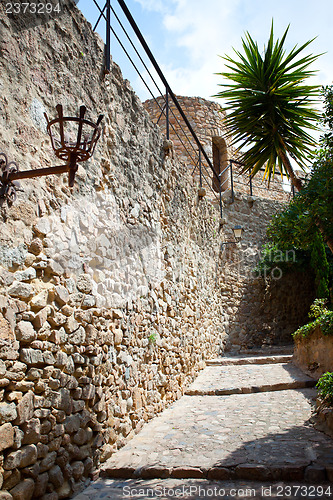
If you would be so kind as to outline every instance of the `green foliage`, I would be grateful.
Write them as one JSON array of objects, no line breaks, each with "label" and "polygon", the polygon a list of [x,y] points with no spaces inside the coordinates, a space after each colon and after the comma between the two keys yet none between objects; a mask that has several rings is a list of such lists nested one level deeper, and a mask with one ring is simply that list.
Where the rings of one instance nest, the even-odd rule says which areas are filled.
[{"label": "green foliage", "polygon": [[[307,179],[301,191],[284,210],[273,218],[267,232],[268,238],[281,249],[290,247],[307,252],[309,257],[309,263],[315,272],[316,277],[317,297],[327,297],[329,293],[329,286],[332,286],[333,268],[333,255],[325,247],[324,242],[328,242],[332,251],[333,239],[333,151],[332,147],[333,142],[329,142],[329,132],[321,141],[322,148],[318,153],[310,175]],[[332,103],[327,105],[325,122],[331,119],[330,124],[333,124],[333,117],[329,116],[333,109]],[[326,104],[332,98],[333,92],[331,88],[323,90]]]},{"label": "green foliage", "polygon": [[309,318],[314,318],[316,319],[328,311],[326,304],[327,301],[324,299],[316,299],[310,307]]},{"label": "green foliage", "polygon": [[258,276],[265,276],[277,267],[282,270],[280,271],[286,272],[297,267],[301,269],[305,266],[308,261],[307,254],[301,250],[290,248],[281,249],[277,243],[269,242],[261,247],[260,259],[255,268],[254,271]]},{"label": "green foliage", "polygon": [[155,343],[156,345],[157,335],[156,333],[152,333],[148,338],[149,343],[154,345]]},{"label": "green foliage", "polygon": [[318,298],[324,298],[329,296],[329,268],[326,256],[325,248],[322,237],[319,232],[316,232],[314,236],[313,240],[311,244],[311,255],[310,262],[311,266],[315,273],[316,294]]},{"label": "green foliage", "polygon": [[325,401],[326,402],[332,404],[333,402],[333,373],[331,372],[326,372],[325,374],[321,376],[316,386],[318,390],[319,394]]},{"label": "green foliage", "polygon": [[[262,55],[257,44],[247,31],[242,41],[243,53],[235,50],[236,58],[225,56],[226,66],[229,70],[218,74],[233,82],[219,85],[225,88],[215,96],[227,100],[227,115],[226,122],[233,144],[240,144],[239,148],[247,147],[241,158],[245,165],[244,170],[250,172],[253,177],[264,166],[266,178],[270,179],[275,173],[277,167],[281,174],[285,173],[288,177],[291,169],[290,161],[285,159],[289,155],[302,167],[316,144],[306,129],[316,129],[320,116],[313,107],[319,94],[319,87],[307,85],[303,82],[315,73],[308,68],[319,56],[311,55],[301,55],[313,40],[309,40],[298,48],[297,44],[287,55],[284,48],[284,44],[289,28],[287,28],[281,39],[274,40],[273,22],[270,37]],[[289,162],[289,169],[285,166]]]},{"label": "green foliage", "polygon": [[293,335],[293,337],[301,336],[306,337],[310,335],[314,332],[317,327],[321,327],[320,328],[323,335],[333,335],[333,311],[331,310],[325,305],[327,301],[324,299],[316,299],[310,308],[309,317],[311,318],[315,318],[315,320],[299,328]]}]

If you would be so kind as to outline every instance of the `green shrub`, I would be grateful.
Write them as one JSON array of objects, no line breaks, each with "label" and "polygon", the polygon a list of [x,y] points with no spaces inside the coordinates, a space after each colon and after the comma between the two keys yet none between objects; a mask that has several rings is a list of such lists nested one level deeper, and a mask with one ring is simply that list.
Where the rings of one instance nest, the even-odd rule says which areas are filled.
[{"label": "green shrub", "polygon": [[295,332],[293,333],[293,337],[300,336],[306,337],[312,333],[313,333],[317,326],[319,326],[323,335],[333,335],[333,311],[327,308],[325,299],[316,299],[310,307],[309,318],[315,318],[313,321],[301,327]]},{"label": "green shrub", "polygon": [[333,404],[333,373],[331,372],[326,372],[319,380],[316,386],[318,390],[319,394],[325,402]]}]

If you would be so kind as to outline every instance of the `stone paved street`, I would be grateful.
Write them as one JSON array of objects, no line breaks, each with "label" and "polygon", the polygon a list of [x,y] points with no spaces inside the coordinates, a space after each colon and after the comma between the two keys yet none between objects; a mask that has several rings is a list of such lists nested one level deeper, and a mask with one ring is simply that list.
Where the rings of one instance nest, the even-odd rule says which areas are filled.
[{"label": "stone paved street", "polygon": [[[208,366],[188,389],[187,393],[196,395],[186,395],[150,422],[130,442],[103,465],[101,476],[115,479],[99,480],[78,496],[77,500],[98,500],[104,498],[118,498],[118,493],[127,483],[116,481],[116,477],[130,480],[136,490],[138,483],[144,488],[154,480],[156,485],[169,485],[173,488],[180,484],[203,484],[205,488],[210,488],[210,481],[222,480],[216,484],[225,489],[248,487],[253,480],[261,481],[260,485],[277,485],[276,481],[291,481],[292,485],[324,484],[333,479],[333,442],[329,437],[313,428],[310,420],[316,396],[313,379],[305,375],[291,363],[278,363],[252,364],[220,366]],[[229,395],[212,395],[222,390],[231,390]],[[329,498],[321,495],[317,497],[308,493],[301,498]],[[199,498],[194,494],[182,497],[188,499]],[[210,498],[230,498],[226,494]],[[261,492],[257,489],[255,498],[261,498]],[[248,498],[240,493],[238,498]],[[238,393],[234,393],[234,389],[242,389]],[[138,498],[134,494],[128,498]],[[109,496],[112,489],[114,496]]]}]

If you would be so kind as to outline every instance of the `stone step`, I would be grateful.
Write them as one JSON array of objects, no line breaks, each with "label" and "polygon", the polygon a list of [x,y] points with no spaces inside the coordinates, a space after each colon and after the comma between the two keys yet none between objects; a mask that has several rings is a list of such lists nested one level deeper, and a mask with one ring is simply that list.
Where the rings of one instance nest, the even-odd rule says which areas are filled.
[{"label": "stone step", "polygon": [[287,345],[265,346],[260,348],[242,349],[238,351],[234,351],[230,350],[230,351],[225,353],[226,356],[242,356],[244,357],[256,355],[260,356],[281,355],[292,355],[294,351],[294,344]]},{"label": "stone step", "polygon": [[[100,478],[119,479],[138,479],[142,480],[159,479],[200,479],[225,481],[232,480],[243,480],[269,482],[276,481],[293,481],[293,483],[305,481],[314,484],[321,484],[333,480],[333,465],[300,465],[296,466],[290,465],[283,465],[275,466],[252,463],[247,464],[245,463],[235,466],[219,467],[219,466],[208,468],[183,466],[175,467],[171,467],[148,465],[136,468],[130,467],[105,466],[100,471]],[[333,487],[331,490],[331,499],[333,496]]]},{"label": "stone step", "polygon": [[227,357],[228,356],[213,359],[205,361],[207,366],[243,365],[248,364],[265,364],[286,363],[290,362],[294,356],[291,354],[286,354],[284,355],[269,355],[265,356],[259,355],[249,356],[245,357],[240,355]]},{"label": "stone step", "polygon": [[282,383],[270,384],[266,384],[259,386],[255,386],[233,387],[220,389],[216,389],[188,388],[185,392],[186,395],[193,396],[216,396],[238,394],[248,394],[262,392],[267,392],[287,390],[293,390],[300,389],[316,387],[315,386],[317,382],[316,380],[309,380],[305,381],[298,381]]},{"label": "stone step", "polygon": [[251,364],[221,365],[209,366],[203,371],[187,389],[185,395],[215,395],[244,394],[260,392],[275,391],[306,388],[316,386],[316,380],[305,374],[297,367],[291,363],[275,363],[273,364],[260,364],[262,365]]},{"label": "stone step", "polygon": [[224,480],[235,479],[269,481],[277,480],[286,481],[308,481],[313,484],[333,479],[333,440],[313,428],[309,421],[316,394],[314,388],[273,392],[223,396],[184,396],[158,416],[145,425],[141,431],[103,465],[100,472],[103,477],[122,478],[170,478],[215,479]]}]

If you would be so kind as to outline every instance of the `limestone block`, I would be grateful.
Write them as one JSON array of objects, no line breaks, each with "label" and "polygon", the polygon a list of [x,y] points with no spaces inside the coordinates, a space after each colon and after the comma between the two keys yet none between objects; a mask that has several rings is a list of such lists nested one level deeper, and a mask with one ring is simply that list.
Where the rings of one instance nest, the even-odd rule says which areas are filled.
[{"label": "limestone block", "polygon": [[71,496],[71,488],[67,480],[62,485],[57,491],[58,497],[60,499],[66,499]]},{"label": "limestone block", "polygon": [[27,445],[16,451],[10,453],[6,458],[4,464],[4,470],[10,470],[16,468],[23,468],[36,463],[37,459],[37,447],[33,444]]},{"label": "limestone block", "polygon": [[82,477],[84,473],[84,469],[85,469],[84,465],[82,461],[75,461],[71,463],[71,467],[73,476],[73,478],[77,481],[82,478]]},{"label": "limestone block", "polygon": [[16,280],[8,290],[9,295],[12,297],[18,298],[24,300],[26,300],[32,297],[33,293],[33,287],[29,284],[17,281]]},{"label": "limestone block", "polygon": [[51,230],[50,220],[46,217],[42,217],[34,224],[33,228],[36,233],[42,236],[46,236]]},{"label": "limestone block", "polygon": [[64,274],[64,269],[58,262],[53,259],[50,259],[47,264],[46,269],[46,271],[55,276],[60,276]]},{"label": "limestone block", "polygon": [[10,324],[8,320],[4,318],[4,317],[0,312],[0,341],[3,340],[14,340],[14,335],[12,330],[10,326]]},{"label": "limestone block", "polygon": [[61,307],[62,306],[68,303],[69,299],[69,293],[66,287],[59,285],[55,287],[55,299],[58,303]]},{"label": "limestone block", "polygon": [[27,343],[37,339],[37,334],[34,329],[33,326],[30,322],[26,321],[21,321],[17,324],[15,332],[17,340]]},{"label": "limestone block", "polygon": [[5,481],[4,479],[3,488],[6,490],[10,490],[18,484],[21,480],[22,475],[20,470],[16,469],[14,469],[10,471],[4,471]]},{"label": "limestone block", "polygon": [[58,409],[65,411],[66,413],[70,413],[72,403],[69,390],[64,388],[62,388],[58,391],[49,391],[47,395],[47,399],[52,407]]},{"label": "limestone block", "polygon": [[79,430],[81,423],[81,419],[79,415],[75,414],[67,417],[64,424],[66,432],[70,434]]},{"label": "limestone block", "polygon": [[43,354],[42,353],[40,349],[22,348],[21,351],[20,356],[20,360],[28,365],[33,365],[37,366],[43,364],[44,362]]},{"label": "limestone block", "polygon": [[38,498],[44,495],[46,492],[48,481],[48,474],[49,473],[45,472],[43,473],[38,475],[38,476],[35,481],[35,486],[33,496],[33,498]]},{"label": "limestone block", "polygon": [[32,280],[35,279],[37,274],[35,269],[33,267],[29,267],[23,271],[18,271],[14,274],[15,280],[19,281],[20,282],[27,282]]},{"label": "limestone block", "polygon": [[54,465],[49,471],[49,479],[52,484],[57,488],[61,487],[62,483],[63,485],[64,478],[61,470],[59,466],[58,465]]},{"label": "limestone block", "polygon": [[44,457],[40,464],[40,472],[42,473],[48,471],[54,464],[57,456],[57,452],[55,451],[51,451],[53,452],[48,453],[45,458]]},{"label": "limestone block", "polygon": [[92,281],[90,275],[86,274],[81,274],[78,278],[76,286],[79,291],[86,294],[90,294],[92,290]]},{"label": "limestone block", "polygon": [[[36,315],[33,321],[33,324],[36,329],[39,330],[44,326],[47,321],[47,320],[49,313],[50,308],[51,307],[47,306],[43,308],[36,314]],[[39,339],[40,338],[41,332],[39,332]],[[44,336],[45,337],[47,337],[46,332]]]},{"label": "limestone block", "polygon": [[41,309],[47,306],[48,294],[49,293],[48,290],[43,290],[43,291],[33,297],[30,301],[30,305],[32,309],[37,310]]},{"label": "limestone block", "polygon": [[0,424],[7,423],[12,421],[16,419],[17,413],[17,409],[15,403],[9,403],[11,404],[5,403],[0,403]]},{"label": "limestone block", "polygon": [[13,426],[9,423],[0,426],[0,451],[2,451],[14,445],[14,430]]},{"label": "limestone block", "polygon": [[21,400],[18,404],[16,409],[17,411],[17,417],[15,421],[15,425],[20,425],[25,422],[29,420],[33,417],[34,407],[34,395],[32,391],[29,391],[23,396]]},{"label": "limestone block", "polygon": [[85,295],[82,303],[82,307],[90,308],[94,307],[96,303],[96,299],[94,295],[88,294],[86,295]]},{"label": "limestone block", "polygon": [[39,238],[34,238],[31,243],[29,247],[29,252],[37,256],[38,255],[43,251],[43,243],[41,239]]},{"label": "limestone block", "polygon": [[9,492],[5,491],[0,491],[0,500],[13,500],[13,497]]},{"label": "limestone block", "polygon": [[86,335],[84,327],[81,325],[74,331],[68,335],[69,342],[75,345],[83,345],[85,341]]},{"label": "limestone block", "polygon": [[21,482],[11,490],[10,491],[11,494],[14,500],[30,500],[33,498],[33,494],[35,485],[33,479],[28,478],[30,479],[26,479],[22,482]]},{"label": "limestone block", "polygon": [[40,440],[41,430],[41,426],[39,418],[32,418],[22,424],[22,429],[24,433],[24,437],[22,443],[23,444],[37,444]]}]

